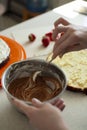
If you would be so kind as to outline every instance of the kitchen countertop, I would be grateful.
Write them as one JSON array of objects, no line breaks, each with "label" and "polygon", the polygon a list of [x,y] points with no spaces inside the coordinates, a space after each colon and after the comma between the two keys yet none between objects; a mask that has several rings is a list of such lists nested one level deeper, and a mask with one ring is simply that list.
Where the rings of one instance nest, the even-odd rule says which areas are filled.
[{"label": "kitchen countertop", "polygon": [[[30,29],[38,27],[38,28],[44,26],[42,27],[46,27],[45,28],[49,26],[49,25],[53,27],[53,25],[54,21],[60,17],[64,17],[65,18],[71,22],[77,24],[85,26],[87,26],[87,16],[79,13],[75,12],[73,8],[77,7],[76,6],[76,1],[74,1],[54,9],[46,13],[31,19],[21,23],[17,25],[0,32],[0,34],[6,36],[13,39],[12,32],[18,31],[16,30]],[[66,90],[62,96],[66,104],[66,108],[65,109],[62,113],[63,116],[66,122],[69,126],[70,130],[87,130],[87,97],[86,95],[81,93],[77,93],[71,92]],[[34,126],[30,126],[29,122],[25,116],[17,111],[9,102],[4,91],[1,88],[0,93],[0,129],[5,130],[34,130],[36,129],[32,127]],[[26,51],[26,47],[24,43],[23,46],[25,49]],[[31,52],[26,52],[27,54]]]}]

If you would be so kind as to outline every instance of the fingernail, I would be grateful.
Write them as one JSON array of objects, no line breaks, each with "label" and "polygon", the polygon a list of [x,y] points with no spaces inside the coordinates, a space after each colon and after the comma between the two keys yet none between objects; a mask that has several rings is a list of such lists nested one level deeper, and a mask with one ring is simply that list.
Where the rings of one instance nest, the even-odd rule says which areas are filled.
[{"label": "fingernail", "polygon": [[39,99],[35,98],[34,99],[33,97],[32,102],[34,102],[37,103],[35,102],[41,103],[41,101]]},{"label": "fingernail", "polygon": [[43,103],[39,100],[35,98],[32,99],[32,104],[37,107],[40,107],[42,104]]}]

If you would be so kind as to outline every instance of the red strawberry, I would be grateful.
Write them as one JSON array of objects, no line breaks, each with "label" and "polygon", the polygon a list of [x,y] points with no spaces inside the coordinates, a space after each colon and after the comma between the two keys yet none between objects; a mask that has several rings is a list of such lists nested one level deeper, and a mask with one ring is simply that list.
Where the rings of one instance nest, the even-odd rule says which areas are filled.
[{"label": "red strawberry", "polygon": [[52,32],[49,32],[44,35],[47,36],[50,38],[50,41],[53,41],[52,36]]},{"label": "red strawberry", "polygon": [[36,37],[32,32],[31,35],[30,33],[28,37],[31,42],[33,42],[36,38]]},{"label": "red strawberry", "polygon": [[42,43],[44,47],[47,47],[48,46],[50,42],[50,38],[48,36],[44,36],[42,39]]}]

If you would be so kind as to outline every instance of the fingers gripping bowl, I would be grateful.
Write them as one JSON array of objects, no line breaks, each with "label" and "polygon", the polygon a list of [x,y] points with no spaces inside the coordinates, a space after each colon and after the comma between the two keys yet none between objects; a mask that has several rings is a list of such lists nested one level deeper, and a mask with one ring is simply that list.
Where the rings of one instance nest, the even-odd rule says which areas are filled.
[{"label": "fingers gripping bowl", "polygon": [[[9,66],[4,73],[2,77],[2,86],[4,89],[10,102],[13,103],[13,99],[17,98],[15,99],[21,100],[25,102],[30,105],[32,105],[31,100],[33,98],[37,98],[42,101],[45,102],[52,102],[62,94],[62,93],[65,89],[67,84],[66,77],[62,70],[53,64],[51,62],[50,64],[44,60],[36,59],[29,59],[31,60],[26,60],[18,62],[15,63]],[[37,76],[34,81],[33,77],[34,73],[38,71],[41,71],[41,73],[37,75]]]}]

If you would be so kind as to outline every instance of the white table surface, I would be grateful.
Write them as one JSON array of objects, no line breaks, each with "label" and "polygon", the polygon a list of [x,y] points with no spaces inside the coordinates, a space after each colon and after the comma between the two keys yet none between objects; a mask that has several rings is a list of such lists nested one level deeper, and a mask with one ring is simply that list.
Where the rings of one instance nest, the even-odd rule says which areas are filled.
[{"label": "white table surface", "polygon": [[[54,21],[60,17],[63,17],[67,19],[71,22],[77,24],[84,25],[82,26],[87,26],[87,16],[85,15],[80,14],[74,11],[73,9],[76,5],[76,2],[72,2],[67,4],[66,4],[63,6],[59,7],[44,14],[26,21],[21,23],[17,25],[0,32],[0,34],[8,37],[13,38],[12,33],[13,32],[18,31],[16,30],[31,29],[29,30],[36,28],[36,27],[40,28],[43,27],[45,28],[49,26],[53,26]],[[69,126],[70,130],[87,130],[87,96],[81,93],[78,93],[70,92],[66,90],[62,96],[64,98],[66,105],[66,107],[62,114],[66,122]],[[32,127],[34,126],[30,126],[29,122],[26,117],[14,109],[12,105],[9,102],[3,90],[1,88],[0,93],[0,130],[34,130],[36,129]],[[23,46],[25,49],[26,51],[26,47],[24,43]],[[31,52],[26,52],[27,54]]]}]

